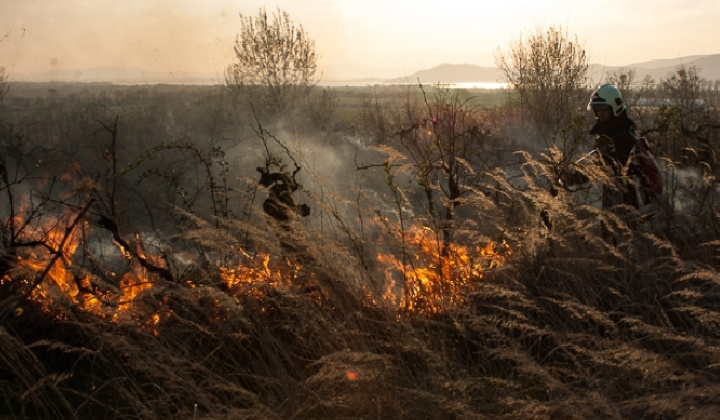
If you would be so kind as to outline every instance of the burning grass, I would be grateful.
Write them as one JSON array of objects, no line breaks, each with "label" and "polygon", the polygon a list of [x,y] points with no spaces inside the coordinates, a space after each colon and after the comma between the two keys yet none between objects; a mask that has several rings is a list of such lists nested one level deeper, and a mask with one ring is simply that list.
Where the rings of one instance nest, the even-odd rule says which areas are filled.
[{"label": "burning grass", "polygon": [[[484,245],[474,247],[443,242],[440,234],[427,227],[414,225],[404,234],[409,249],[399,257],[392,254],[378,254],[377,259],[380,263],[385,265],[386,290],[383,296],[385,301],[400,308],[402,313],[415,315],[422,314],[426,316],[440,313],[446,308],[463,306],[465,296],[474,290],[478,283],[482,281],[486,271],[504,264],[512,253],[510,246],[505,241],[498,246],[493,242],[488,242]],[[399,277],[399,281],[394,280]]]},{"label": "burning grass", "polygon": [[[69,206],[70,212],[35,206],[43,212],[20,210],[12,220],[13,246],[2,250],[0,286],[0,418],[216,419],[237,418],[515,419],[560,418],[713,418],[720,407],[720,295],[716,238],[661,228],[673,225],[667,214],[630,228],[623,218],[573,200],[569,193],[551,194],[541,181],[543,163],[522,162],[517,188],[495,171],[477,176],[485,183],[457,202],[454,237],[417,216],[409,226],[403,216],[405,196],[394,189],[399,223],[386,218],[371,231],[339,216],[340,201],[315,203],[323,214],[318,224],[263,220],[262,205],[254,200],[247,213],[262,216],[234,221],[229,211],[214,219],[171,210],[179,228],[165,235],[134,234],[129,222],[121,227],[110,199],[95,207]],[[356,212],[364,224],[369,220],[358,201]]]},{"label": "burning grass", "polygon": [[[437,232],[418,226],[406,232],[407,255],[377,256],[386,280],[382,296],[367,296],[368,291],[349,287],[365,274],[327,260],[319,247],[311,258],[238,250],[238,263],[206,273],[201,282],[188,278],[169,283],[129,259],[126,273],[107,279],[74,265],[86,226],[77,227],[59,250],[60,239],[17,257],[17,267],[3,276],[3,290],[26,290],[55,254],[61,254],[25,304],[13,312],[1,331],[3,416],[11,418],[378,418],[713,418],[720,386],[718,273],[710,266],[678,257],[672,244],[640,230],[614,254],[606,252],[602,241],[593,242],[571,229],[536,254],[514,253],[506,243],[474,245],[443,244]],[[51,229],[69,233],[66,225],[54,221]]]},{"label": "burning grass", "polygon": [[[146,312],[143,298],[153,294],[167,282],[141,264],[137,260],[149,261],[155,267],[166,268],[163,257],[148,254],[137,237],[133,242],[136,249],[132,253],[123,244],[113,241],[118,251],[128,262],[125,273],[111,272],[104,278],[83,268],[75,268],[72,263],[84,257],[78,254],[84,237],[92,236],[95,229],[87,223],[79,227],[69,225],[70,217],[45,215],[30,229],[24,229],[18,240],[23,243],[45,243],[45,247],[28,247],[16,257],[17,268],[2,277],[3,284],[18,287],[22,293],[28,293],[28,300],[59,319],[68,319],[70,312],[79,312],[105,318],[111,322],[122,323],[140,318],[151,331],[167,314]],[[483,278],[486,272],[506,263],[512,252],[506,241],[498,246],[492,242],[474,247],[443,243],[439,234],[428,227],[416,225],[409,229],[401,239],[407,246],[401,257],[390,254],[377,254],[377,262],[384,266],[385,283],[383,295],[366,297],[372,301],[412,316],[438,314],[449,308],[464,306],[464,298]],[[296,254],[272,256],[269,252],[248,252],[237,246],[235,252],[238,263],[232,266],[218,266],[210,275],[219,279],[218,285],[225,293],[239,301],[251,298],[261,302],[270,294],[279,291],[301,293],[314,290],[320,304],[329,297],[317,283],[314,273],[300,275],[304,268]],[[191,290],[199,286],[186,280],[184,286]]]}]

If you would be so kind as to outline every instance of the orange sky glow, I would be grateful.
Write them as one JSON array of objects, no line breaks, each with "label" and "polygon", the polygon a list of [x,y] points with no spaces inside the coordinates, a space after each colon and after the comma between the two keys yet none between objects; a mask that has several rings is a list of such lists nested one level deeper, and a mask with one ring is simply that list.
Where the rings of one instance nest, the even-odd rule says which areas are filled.
[{"label": "orange sky glow", "polygon": [[501,2],[402,0],[278,0],[273,4],[252,0],[242,1],[218,0],[126,0],[121,2],[105,0],[3,1],[0,6],[0,65],[5,67],[9,75],[40,71],[122,66],[137,67],[153,71],[197,72],[221,75],[233,59],[232,46],[240,27],[240,14],[254,17],[262,6],[271,14],[278,7],[288,12],[295,25],[302,25],[314,41],[324,79],[337,79],[373,76],[384,77],[406,75],[444,63],[493,66],[496,52],[536,27],[561,26],[572,36],[576,35],[588,50],[591,62],[615,66],[623,66],[646,60],[720,53],[719,40],[720,2],[695,0],[649,0],[586,2],[562,0],[538,1],[505,0]]}]

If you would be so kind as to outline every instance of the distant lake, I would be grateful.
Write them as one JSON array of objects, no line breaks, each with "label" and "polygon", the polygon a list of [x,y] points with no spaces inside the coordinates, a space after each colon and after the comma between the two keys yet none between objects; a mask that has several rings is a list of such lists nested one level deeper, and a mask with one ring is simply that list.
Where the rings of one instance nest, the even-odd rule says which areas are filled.
[{"label": "distant lake", "polygon": [[504,89],[508,88],[508,83],[486,82],[469,82],[467,83],[455,83],[447,84],[447,87],[451,88],[466,89]]},{"label": "distant lake", "polygon": [[[508,87],[508,83],[486,82],[465,82],[461,83],[440,83],[441,86],[453,89],[504,89]],[[418,83],[397,83],[378,81],[349,81],[345,82],[341,81],[334,81],[330,82],[321,82],[320,85],[331,86],[351,86],[356,87],[382,85],[415,85]],[[425,85],[434,86],[438,83],[423,83]]]}]

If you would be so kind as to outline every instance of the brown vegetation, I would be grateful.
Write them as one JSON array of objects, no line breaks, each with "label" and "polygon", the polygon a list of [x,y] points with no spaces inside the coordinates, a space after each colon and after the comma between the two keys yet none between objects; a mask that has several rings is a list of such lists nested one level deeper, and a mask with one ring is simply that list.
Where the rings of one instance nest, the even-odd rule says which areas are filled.
[{"label": "brown vegetation", "polygon": [[[494,419],[579,418],[644,419],[713,418],[720,407],[720,298],[717,161],[706,156],[683,160],[687,147],[701,141],[717,146],[717,103],[697,123],[664,109],[656,112],[662,123],[644,126],[665,171],[666,187],[659,211],[653,218],[601,211],[595,186],[604,176],[590,167],[579,168],[592,182],[578,190],[564,190],[556,181],[560,169],[574,160],[554,147],[535,154],[522,145],[548,138],[524,127],[513,108],[471,106],[501,93],[373,88],[338,90],[340,109],[331,127],[296,124],[292,132],[256,121],[238,122],[224,104],[221,90],[110,88],[111,92],[19,97],[11,90],[3,109],[1,133],[2,242],[0,268],[0,418],[97,418]],[[312,209],[307,217],[290,217],[279,226],[262,209],[269,192],[255,168],[270,164],[293,175],[295,203]]]}]

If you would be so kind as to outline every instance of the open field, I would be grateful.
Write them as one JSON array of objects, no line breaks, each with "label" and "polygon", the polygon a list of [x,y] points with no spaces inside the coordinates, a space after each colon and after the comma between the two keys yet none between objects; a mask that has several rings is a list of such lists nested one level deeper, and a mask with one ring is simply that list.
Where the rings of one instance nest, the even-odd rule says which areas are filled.
[{"label": "open field", "polygon": [[[228,419],[713,419],[720,410],[720,295],[717,163],[713,153],[719,137],[712,124],[691,136],[663,109],[645,109],[636,117],[651,138],[663,170],[665,189],[651,216],[630,211],[600,210],[597,185],[606,178],[588,168],[589,184],[576,189],[560,188],[556,171],[566,152],[536,139],[523,114],[507,106],[507,90],[452,91],[381,86],[332,88],[337,102],[331,112],[269,122],[234,109],[220,86],[138,86],[17,84],[0,105],[0,218],[3,222],[0,234],[0,418],[15,419]],[[293,198],[279,206],[270,199],[288,192]],[[706,117],[717,123],[717,107],[710,101]],[[587,151],[590,140],[578,134],[580,151]]]}]

